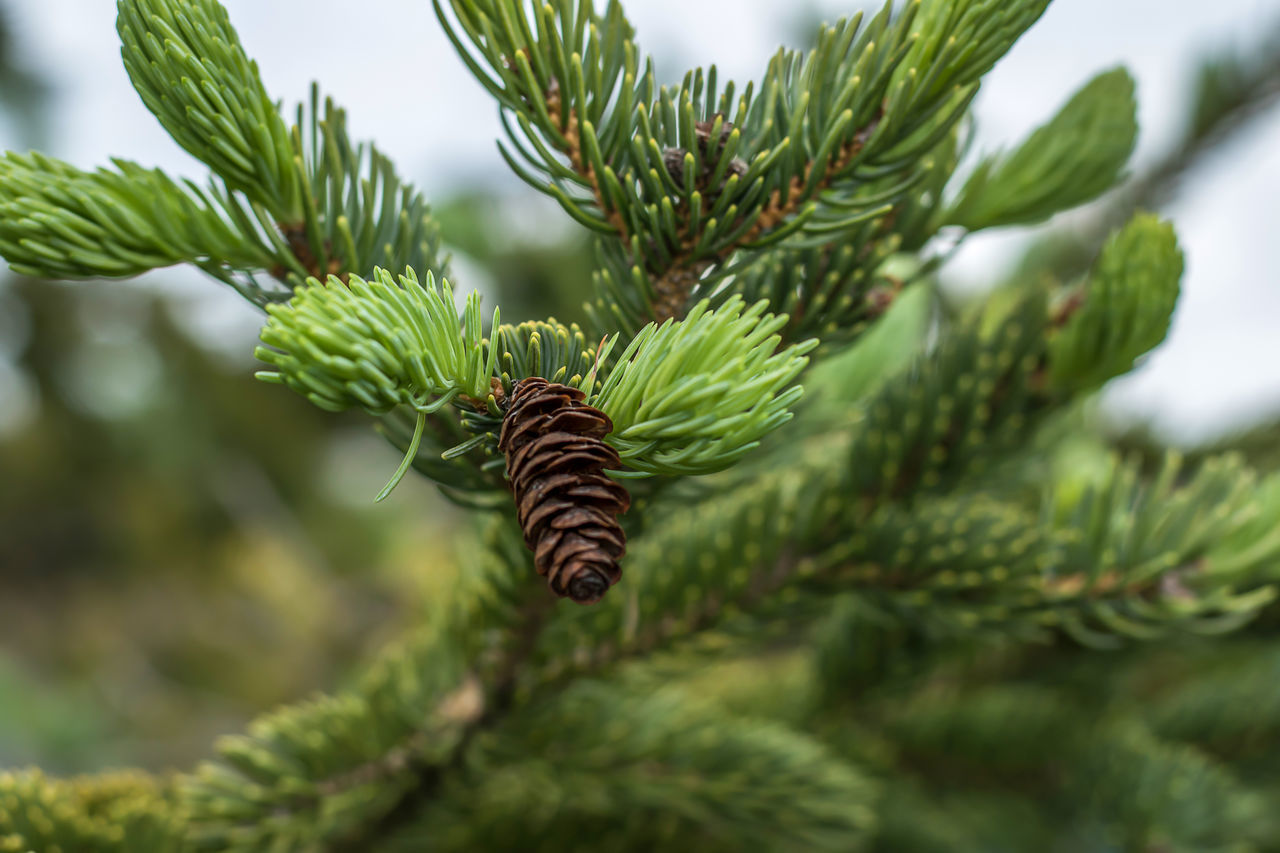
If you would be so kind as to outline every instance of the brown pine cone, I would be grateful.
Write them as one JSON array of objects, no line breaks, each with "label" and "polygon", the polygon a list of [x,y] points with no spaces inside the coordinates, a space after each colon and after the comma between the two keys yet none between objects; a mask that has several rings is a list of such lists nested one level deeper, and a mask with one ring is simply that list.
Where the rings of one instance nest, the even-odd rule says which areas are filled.
[{"label": "brown pine cone", "polygon": [[551,591],[584,604],[596,603],[621,576],[618,560],[625,554],[625,535],[616,517],[629,509],[630,499],[626,489],[603,473],[605,469],[622,467],[618,454],[601,439],[612,431],[613,424],[604,413],[582,402],[586,395],[576,388],[533,377],[516,382],[504,417],[498,447],[506,456],[507,469],[526,543],[534,551],[536,571],[547,578]]}]

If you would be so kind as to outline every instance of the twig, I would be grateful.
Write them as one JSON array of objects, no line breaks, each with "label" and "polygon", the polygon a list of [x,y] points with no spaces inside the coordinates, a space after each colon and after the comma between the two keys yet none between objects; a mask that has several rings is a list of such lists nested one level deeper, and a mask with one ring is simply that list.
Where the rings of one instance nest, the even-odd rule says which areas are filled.
[{"label": "twig", "polygon": [[379,819],[350,837],[331,843],[327,849],[333,853],[355,853],[372,849],[370,840],[388,838],[416,819],[449,775],[463,766],[470,747],[477,735],[497,724],[515,703],[521,668],[535,649],[537,637],[557,602],[540,584],[536,584],[524,602],[517,622],[500,654],[488,667],[491,674],[488,679],[477,673],[470,674],[460,686],[442,699],[431,719],[452,719],[464,727],[448,761],[425,763],[416,758],[431,741],[432,731],[419,730],[381,758],[322,783],[321,795],[333,796],[355,787],[412,771],[417,778],[397,804]]}]

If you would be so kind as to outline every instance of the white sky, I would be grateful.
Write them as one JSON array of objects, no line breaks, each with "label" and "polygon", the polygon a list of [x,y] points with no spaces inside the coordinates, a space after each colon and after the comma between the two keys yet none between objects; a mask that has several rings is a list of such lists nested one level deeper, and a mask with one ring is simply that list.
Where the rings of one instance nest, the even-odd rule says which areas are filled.
[{"label": "white sky", "polygon": [[[1171,210],[1189,255],[1184,297],[1169,340],[1140,371],[1109,388],[1109,403],[1125,411],[1149,414],[1179,433],[1191,436],[1280,404],[1280,267],[1274,248],[1280,237],[1280,115],[1271,115],[1196,176]],[[506,172],[492,141],[500,134],[494,105],[453,54],[425,0],[224,0],[248,50],[260,63],[269,90],[289,102],[304,98],[312,78],[348,107],[353,134],[376,140],[410,178],[437,194],[480,180],[523,191]],[[1143,159],[1157,153],[1177,127],[1193,55],[1216,44],[1244,44],[1280,18],[1280,0],[1059,0],[989,78],[978,105],[981,149],[1011,143],[1054,110],[1074,88],[1102,69],[1124,62],[1139,79]],[[88,168],[116,154],[198,178],[205,171],[174,144],[141,105],[120,63],[114,27],[115,3],[104,0],[9,0],[23,56],[57,87],[50,138],[51,153]],[[723,76],[744,80],[758,74],[780,41],[796,42],[795,18],[807,9],[831,18],[871,4],[830,0],[796,3],[761,0],[631,0],[627,7],[643,48],[656,54],[663,78],[677,79],[685,63],[718,63]],[[1025,234],[1002,234],[973,240],[953,268],[954,276],[971,285],[998,278]],[[247,353],[255,336],[256,316],[211,284],[200,293],[199,324],[216,334],[242,336]],[[181,275],[177,287],[196,294],[197,279]],[[0,145],[16,145],[7,128],[0,127]]]}]

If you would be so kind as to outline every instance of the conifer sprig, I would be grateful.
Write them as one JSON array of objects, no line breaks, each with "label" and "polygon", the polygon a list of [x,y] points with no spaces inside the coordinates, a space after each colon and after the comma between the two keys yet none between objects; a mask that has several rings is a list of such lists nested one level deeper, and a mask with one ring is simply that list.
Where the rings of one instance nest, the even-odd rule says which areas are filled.
[{"label": "conifer sprig", "polygon": [[621,243],[616,287],[633,287],[642,298],[644,318],[681,317],[702,276],[740,249],[762,249],[799,234],[830,235],[886,213],[911,190],[914,163],[943,140],[963,115],[982,74],[1043,11],[1048,1],[943,3],[913,0],[898,10],[891,1],[864,26],[862,14],[821,29],[813,52],[779,51],[758,87],[721,83],[715,68],[691,70],[678,87],[657,86],[650,63],[640,79],[630,25],[615,21],[616,41],[603,48],[587,37],[620,12],[613,1],[601,19],[590,0],[562,0],[536,8],[532,19],[520,0],[492,0],[476,5],[454,0],[451,17],[436,7],[458,52],[510,115],[512,142],[541,177],[508,155],[508,163],[531,185],[552,195],[581,223]]},{"label": "conifer sprig", "polygon": [[646,326],[633,340],[590,403],[610,415],[615,429],[606,440],[617,449],[623,461],[639,471],[657,474],[699,474],[727,468],[758,444],[760,439],[792,418],[790,409],[804,391],[791,383],[809,361],[804,357],[818,342],[810,341],[778,351],[779,332],[788,318],[765,314],[764,301],[749,307],[734,299],[713,312],[705,302],[695,307],[683,321]]},{"label": "conifer sprig", "polygon": [[261,269],[272,264],[273,252],[253,233],[242,230],[193,185],[180,185],[158,170],[149,170],[128,161],[116,160],[113,168],[86,172],[37,152],[25,156],[8,151],[0,160],[0,251],[16,271],[32,275],[73,279],[134,276],[152,269],[186,262],[214,270],[240,271]]},{"label": "conifer sprig", "polygon": [[303,220],[302,176],[288,129],[277,106],[264,87],[256,64],[246,55],[224,7],[216,0],[195,0],[181,4],[158,0],[118,0],[117,28],[122,42],[122,57],[128,73],[145,104],[180,145],[211,168],[228,186],[267,208],[278,223],[291,223]]},{"label": "conifer sprig", "polygon": [[[296,125],[290,130],[263,87],[255,64],[247,58],[222,6],[214,0],[179,5],[159,0],[118,0],[123,60],[145,104],[178,142],[209,165],[217,178],[206,191],[117,159],[114,168],[88,173],[43,157],[8,154],[0,168],[0,204],[10,213],[0,234],[0,249],[15,268],[33,275],[74,278],[129,276],[186,261],[230,285],[260,308],[289,298],[279,284],[297,288],[310,277],[372,275],[376,267],[445,273],[437,225],[423,196],[399,178],[392,164],[374,148],[355,144],[348,137],[344,112],[313,90],[309,110],[299,106]],[[270,276],[278,286],[259,283]]]},{"label": "conifer sprig", "polygon": [[[725,721],[718,707],[671,689],[648,692],[586,682],[546,702],[501,729],[476,750],[472,760],[486,771],[450,784],[429,812],[397,840],[405,850],[431,839],[450,849],[519,849],[530,836],[574,834],[585,822],[608,826],[592,842],[613,849],[664,848],[697,844],[705,849],[726,850],[765,846],[769,849],[845,850],[866,838],[875,821],[872,803],[877,792],[873,781],[809,739],[774,723],[748,719]],[[698,780],[721,776],[728,760],[742,769],[716,793]],[[711,810],[718,816],[710,822],[704,816]]]},{"label": "conifer sprig", "polygon": [[439,227],[423,194],[399,176],[393,163],[373,145],[353,142],[349,135],[345,111],[327,97],[321,102],[318,87],[313,86],[308,106],[299,105],[291,141],[307,173],[302,188],[304,216],[299,220],[278,225],[280,240],[279,252],[285,259],[284,277],[295,287],[308,277],[359,275],[369,278],[376,269],[397,270],[408,268],[442,277],[447,276],[447,259],[441,252]]},{"label": "conifer sprig", "polygon": [[1049,359],[1051,377],[1063,390],[1086,391],[1132,369],[1135,361],[1165,339],[1179,295],[1184,261],[1173,226],[1154,215],[1141,213],[1108,241],[1088,281],[1066,294],[1057,314],[1062,327],[1051,339]]},{"label": "conifer sprig", "polygon": [[[373,279],[312,281],[286,305],[272,305],[257,356],[276,369],[258,374],[265,381],[286,385],[331,412],[357,407],[379,417],[402,405],[427,416],[460,398],[493,406],[491,384],[500,379],[522,378],[536,368],[576,382],[590,396],[588,402],[613,418],[613,430],[606,438],[629,468],[644,474],[686,475],[707,473],[728,467],[757,445],[762,437],[787,422],[802,389],[791,384],[808,362],[803,355],[817,345],[814,340],[776,352],[787,318],[764,314],[764,302],[748,307],[735,299],[713,312],[704,303],[684,320],[643,329],[610,370],[600,371],[599,361],[607,360],[614,341],[607,339],[587,371],[585,340],[560,326],[529,324],[518,328],[502,327],[495,308],[492,339],[482,338],[478,294],[472,293],[461,316],[454,310],[448,282],[438,289],[433,276],[420,284],[411,270],[396,283],[388,272],[379,270]],[[406,458],[413,457],[422,432],[421,419]],[[567,370],[576,364],[579,372],[568,378]],[[543,334],[550,338],[544,355]]]},{"label": "conifer sprig", "polygon": [[1075,94],[1051,121],[1036,130],[1014,152],[985,158],[977,166],[946,215],[946,222],[974,230],[999,226],[1036,223],[1060,211],[1087,202],[1116,184],[1138,140],[1133,80],[1125,69],[1116,69],[1097,76]]},{"label": "conifer sprig", "polygon": [[426,414],[436,411],[460,395],[484,399],[496,365],[496,350],[485,348],[478,293],[469,294],[462,314],[455,309],[452,288],[446,280],[438,284],[431,273],[421,283],[411,269],[397,280],[386,270],[377,270],[369,281],[353,275],[346,284],[334,276],[324,283],[312,279],[287,305],[270,305],[257,357],[276,369],[257,374],[264,381],[285,384],[329,412],[358,407],[378,416],[402,405]]}]

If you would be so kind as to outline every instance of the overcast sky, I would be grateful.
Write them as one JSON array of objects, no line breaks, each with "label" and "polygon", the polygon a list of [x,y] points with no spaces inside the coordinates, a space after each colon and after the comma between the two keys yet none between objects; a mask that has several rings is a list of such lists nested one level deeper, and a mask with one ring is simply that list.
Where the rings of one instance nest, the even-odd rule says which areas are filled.
[{"label": "overcast sky", "polygon": [[[1280,238],[1280,114],[1262,120],[1194,177],[1171,210],[1189,255],[1184,297],[1170,339],[1142,370],[1108,389],[1109,402],[1119,409],[1149,414],[1183,434],[1194,434],[1280,404],[1280,268],[1275,247]],[[313,78],[348,107],[354,135],[376,140],[418,184],[438,195],[479,180],[527,193],[509,177],[492,144],[500,132],[495,107],[454,56],[425,0],[223,0],[273,95],[291,102],[304,97]],[[1156,155],[1175,131],[1195,54],[1214,45],[1244,44],[1280,18],[1280,0],[1059,0],[988,79],[978,105],[980,148],[1010,143],[1051,114],[1071,91],[1101,69],[1125,63],[1138,77],[1142,131],[1139,158]],[[115,3],[104,0],[8,0],[23,57],[56,86],[49,151],[84,168],[118,155],[200,179],[205,170],[179,150],[142,106],[120,64],[114,28]],[[757,76],[779,41],[797,42],[797,15],[836,17],[868,4],[830,0],[796,3],[777,0],[631,0],[627,7],[643,48],[657,55],[664,80],[677,79],[687,63],[718,63],[722,74],[741,80]],[[953,275],[971,284],[997,278],[1026,234],[1002,234],[972,241],[956,264]],[[251,351],[256,316],[210,285],[205,288],[217,311],[201,311],[206,327],[222,335],[243,336],[246,351]],[[0,144],[17,145],[9,129],[0,127]],[[199,289],[198,279],[183,276],[178,287]]]}]

